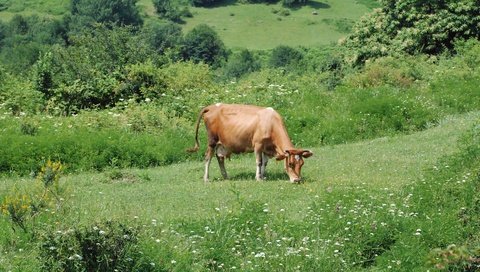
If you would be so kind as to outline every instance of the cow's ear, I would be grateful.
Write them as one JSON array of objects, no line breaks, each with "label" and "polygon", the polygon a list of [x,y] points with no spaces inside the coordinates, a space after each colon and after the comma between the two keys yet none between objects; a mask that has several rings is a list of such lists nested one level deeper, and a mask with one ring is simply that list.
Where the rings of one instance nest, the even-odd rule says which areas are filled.
[{"label": "cow's ear", "polygon": [[302,153],[302,155],[304,158],[308,158],[312,156],[313,154],[314,153],[309,150],[304,150]]},{"label": "cow's ear", "polygon": [[288,153],[284,153],[286,154],[280,154],[276,156],[276,160],[279,161],[286,159],[288,157]]}]

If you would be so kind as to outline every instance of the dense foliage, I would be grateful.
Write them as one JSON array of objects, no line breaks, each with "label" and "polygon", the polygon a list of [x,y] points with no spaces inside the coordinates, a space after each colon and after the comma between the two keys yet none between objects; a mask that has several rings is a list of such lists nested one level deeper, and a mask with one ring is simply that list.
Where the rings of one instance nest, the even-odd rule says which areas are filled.
[{"label": "dense foliage", "polygon": [[431,54],[436,54],[453,49],[454,42],[458,39],[480,38],[480,0],[468,0],[456,1],[444,0],[440,1],[406,0],[399,1],[393,0],[382,0],[382,7],[365,17],[356,25],[353,32],[344,42],[345,46],[351,49],[346,61],[356,64],[362,63],[367,59],[390,55],[426,53]]},{"label": "dense foliage", "polygon": [[204,62],[215,67],[219,67],[226,58],[227,54],[226,49],[224,44],[217,34],[212,28],[205,24],[200,24],[187,33],[184,38],[183,50],[182,51],[184,59],[189,60],[196,62]]},{"label": "dense foliage", "polygon": [[143,22],[139,12],[136,7],[137,0],[124,0],[120,1],[114,0],[102,0],[98,1],[94,0],[72,0],[71,5],[71,11],[70,24],[73,24],[72,28],[77,29],[90,26],[94,23],[98,23],[113,24],[122,26],[127,25],[141,25]]}]

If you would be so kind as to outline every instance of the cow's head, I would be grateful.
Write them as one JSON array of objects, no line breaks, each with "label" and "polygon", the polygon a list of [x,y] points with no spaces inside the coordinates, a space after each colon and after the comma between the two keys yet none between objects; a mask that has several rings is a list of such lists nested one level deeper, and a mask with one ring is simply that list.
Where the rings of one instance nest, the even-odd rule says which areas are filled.
[{"label": "cow's head", "polygon": [[314,154],[308,150],[290,149],[292,150],[286,150],[284,154],[277,156],[277,160],[281,160],[285,159],[285,170],[288,175],[291,182],[296,183],[300,182],[302,180],[301,175],[301,169],[304,163],[304,158],[308,158]]}]

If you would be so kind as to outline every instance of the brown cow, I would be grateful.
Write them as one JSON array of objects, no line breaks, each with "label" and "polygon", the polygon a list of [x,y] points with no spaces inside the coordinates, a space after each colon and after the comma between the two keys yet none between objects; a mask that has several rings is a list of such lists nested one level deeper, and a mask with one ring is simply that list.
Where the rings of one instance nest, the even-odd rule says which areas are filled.
[{"label": "brown cow", "polygon": [[291,182],[301,182],[301,168],[304,163],[303,158],[308,158],[314,154],[308,150],[296,149],[293,145],[287,133],[285,126],[281,117],[274,109],[248,105],[224,104],[217,104],[208,106],[202,109],[198,117],[196,125],[195,147],[188,151],[193,152],[198,151],[199,147],[198,134],[200,120],[203,117],[206,126],[208,137],[208,145],[205,157],[205,168],[204,181],[208,183],[209,173],[209,166],[214,153],[218,161],[222,175],[226,180],[228,177],[225,168],[224,161],[226,157],[228,158],[233,153],[255,152],[257,169],[256,170],[256,179],[260,180],[264,179],[266,165],[269,157],[276,157],[277,160],[285,160],[285,170],[289,177]]}]

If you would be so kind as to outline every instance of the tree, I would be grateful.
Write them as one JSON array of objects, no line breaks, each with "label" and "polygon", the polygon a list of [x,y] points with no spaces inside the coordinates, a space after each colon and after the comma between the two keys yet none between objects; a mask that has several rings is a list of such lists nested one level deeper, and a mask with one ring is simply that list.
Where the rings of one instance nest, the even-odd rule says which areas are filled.
[{"label": "tree", "polygon": [[142,25],[143,21],[136,6],[137,0],[72,0],[71,7],[71,13],[72,17],[70,20],[72,28],[77,31],[84,27],[96,22],[99,23],[111,24],[119,26],[131,25],[135,26]]},{"label": "tree", "polygon": [[144,28],[143,32],[146,37],[146,39],[149,43],[158,53],[163,54],[166,50],[175,48],[180,47],[183,39],[182,28],[177,24],[169,22],[170,23],[154,23]]},{"label": "tree", "polygon": [[363,19],[354,27],[354,31],[343,43],[349,51],[347,55],[347,61],[353,64],[361,64],[368,59],[387,55],[424,53],[431,54],[438,54],[446,50],[451,50],[454,46],[454,41],[458,39],[480,38],[480,29],[478,25],[480,21],[480,0],[440,0],[436,1],[418,0],[382,0],[382,7]]},{"label": "tree", "polygon": [[182,53],[184,60],[191,60],[197,63],[202,62],[217,67],[227,58],[227,52],[224,44],[218,35],[212,28],[205,24],[200,24],[195,27],[189,32],[185,36]]},{"label": "tree", "polygon": [[259,70],[261,66],[259,61],[255,57],[253,53],[246,49],[244,49],[239,52],[234,54],[229,58],[227,63],[225,67],[225,75],[229,78],[238,78],[246,74]]},{"label": "tree", "polygon": [[271,56],[269,61],[271,66],[277,68],[283,67],[284,68],[293,65],[297,64],[303,57],[302,53],[299,51],[293,48],[288,46],[280,45],[273,49],[272,52]]},{"label": "tree", "polygon": [[161,18],[164,18],[173,21],[178,21],[181,19],[181,15],[180,8],[178,4],[175,0],[153,0],[153,3],[157,13],[158,13]]}]

